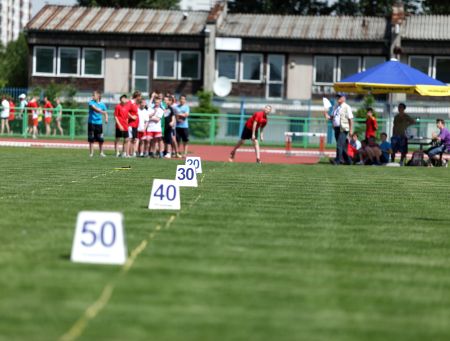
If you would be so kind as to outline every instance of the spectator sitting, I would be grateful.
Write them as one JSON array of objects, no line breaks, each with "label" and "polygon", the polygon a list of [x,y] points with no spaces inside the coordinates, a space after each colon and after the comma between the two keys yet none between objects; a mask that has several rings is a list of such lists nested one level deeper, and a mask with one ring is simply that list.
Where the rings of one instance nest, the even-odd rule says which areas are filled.
[{"label": "spectator sitting", "polygon": [[381,150],[382,153],[380,159],[381,163],[385,164],[388,163],[389,163],[390,156],[392,153],[392,148],[391,144],[387,141],[387,134],[385,133],[381,133],[380,136],[381,140],[381,144],[379,146]]},{"label": "spectator sitting", "polygon": [[374,137],[370,137],[368,140],[368,144],[365,149],[366,155],[367,155],[366,164],[371,164],[380,165],[380,158],[382,154],[381,150]]},{"label": "spectator sitting", "polygon": [[348,151],[349,156],[351,156],[353,162],[356,163],[360,161],[360,159],[359,150],[360,150],[362,146],[360,141],[358,139],[358,135],[356,132],[352,134],[349,144],[349,149],[352,149]]},{"label": "spectator sitting", "polygon": [[437,141],[438,145],[430,148],[426,152],[432,165],[437,165],[437,160],[439,160],[440,154],[450,150],[450,134],[449,130],[445,126],[445,121],[442,119],[437,119],[436,124],[437,128],[441,131],[439,135],[433,134],[433,139]]}]

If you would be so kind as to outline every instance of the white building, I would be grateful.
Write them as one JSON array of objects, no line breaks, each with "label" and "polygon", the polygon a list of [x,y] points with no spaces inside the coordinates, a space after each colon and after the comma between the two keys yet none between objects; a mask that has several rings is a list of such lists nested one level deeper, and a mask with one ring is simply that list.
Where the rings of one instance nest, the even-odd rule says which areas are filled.
[{"label": "white building", "polygon": [[199,11],[210,11],[213,6],[217,3],[217,0],[180,0],[179,4],[180,10]]},{"label": "white building", "polygon": [[31,17],[31,0],[0,0],[0,41],[5,47],[9,41],[16,40],[19,34],[27,24]]}]

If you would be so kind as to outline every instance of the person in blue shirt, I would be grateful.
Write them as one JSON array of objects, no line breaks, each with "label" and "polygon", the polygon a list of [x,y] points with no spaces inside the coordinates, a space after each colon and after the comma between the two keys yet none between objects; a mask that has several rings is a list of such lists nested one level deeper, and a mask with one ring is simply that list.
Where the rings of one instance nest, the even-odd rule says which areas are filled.
[{"label": "person in blue shirt", "polygon": [[382,133],[380,134],[381,142],[379,146],[381,150],[382,154],[380,159],[381,163],[389,163],[389,157],[392,153],[392,149],[391,142],[390,144],[387,140],[387,135],[386,133]]},{"label": "person in blue shirt", "polygon": [[177,107],[177,112],[176,117],[177,121],[176,126],[176,133],[178,145],[180,146],[182,140],[183,143],[183,156],[186,157],[188,152],[189,132],[189,128],[188,119],[190,112],[190,107],[186,104],[186,95],[181,95],[179,98],[179,103]]},{"label": "person in blue shirt", "polygon": [[98,142],[99,145],[100,157],[104,157],[106,156],[103,152],[103,145],[104,141],[103,134],[103,114],[105,117],[105,123],[108,123],[108,116],[107,109],[105,104],[101,102],[101,95],[99,91],[94,91],[91,99],[88,104],[89,108],[88,127],[88,139],[89,145],[90,157],[93,157],[94,153],[94,142]]}]

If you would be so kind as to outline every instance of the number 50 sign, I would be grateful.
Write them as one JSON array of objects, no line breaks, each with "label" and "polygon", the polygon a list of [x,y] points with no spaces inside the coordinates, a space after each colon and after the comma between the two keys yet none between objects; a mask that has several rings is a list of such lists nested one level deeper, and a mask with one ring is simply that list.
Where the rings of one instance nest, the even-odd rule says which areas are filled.
[{"label": "number 50 sign", "polygon": [[123,222],[123,214],[116,212],[99,212],[83,211],[78,214],[76,229],[73,242],[71,258],[73,262],[93,263],[114,264],[124,264],[126,260],[127,252],[124,239]]}]

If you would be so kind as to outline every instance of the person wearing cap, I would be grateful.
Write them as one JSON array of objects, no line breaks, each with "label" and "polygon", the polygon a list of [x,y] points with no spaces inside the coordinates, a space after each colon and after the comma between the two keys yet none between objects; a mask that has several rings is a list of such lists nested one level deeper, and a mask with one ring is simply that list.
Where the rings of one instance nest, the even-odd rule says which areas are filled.
[{"label": "person wearing cap", "polygon": [[351,107],[346,103],[346,96],[342,93],[336,94],[337,104],[331,115],[325,112],[324,114],[327,119],[332,121],[335,134],[336,144],[336,159],[330,159],[330,162],[337,165],[345,163],[347,164],[351,164],[351,159],[348,157],[347,152],[348,136],[351,136],[353,132],[353,118],[354,118]]},{"label": "person wearing cap", "polygon": [[26,100],[26,95],[24,94],[19,95],[19,97],[20,102],[18,117],[20,119],[22,119],[23,114],[27,113],[26,112],[26,108],[28,104],[28,102]]}]

